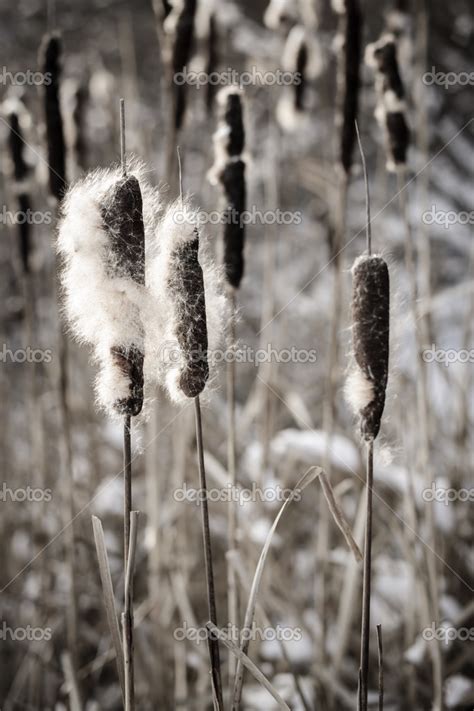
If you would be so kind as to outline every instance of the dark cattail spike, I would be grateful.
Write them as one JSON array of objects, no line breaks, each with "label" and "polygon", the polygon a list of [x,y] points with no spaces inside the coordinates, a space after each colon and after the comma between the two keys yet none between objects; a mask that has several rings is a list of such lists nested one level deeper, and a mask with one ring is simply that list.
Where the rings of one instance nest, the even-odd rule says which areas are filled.
[{"label": "dark cattail spike", "polygon": [[172,77],[171,77],[174,99],[174,127],[176,131],[180,130],[183,124],[186,108],[186,83],[178,84],[173,80],[179,73],[184,71],[191,57],[194,43],[194,24],[197,4],[197,0],[184,0],[176,22],[174,40],[172,50]]},{"label": "dark cattail spike", "polygon": [[187,240],[174,249],[170,256],[168,283],[171,298],[180,305],[177,315],[176,324],[176,336],[184,361],[179,375],[178,386],[182,393],[189,398],[197,397],[203,390],[209,377],[207,320],[203,272],[198,258],[199,246],[199,231],[195,228],[193,232],[193,239]]},{"label": "dark cattail spike", "polygon": [[306,72],[308,61],[308,49],[306,43],[302,42],[298,49],[296,59],[296,75],[300,79],[299,83],[295,83],[295,109],[301,112],[304,108],[304,99],[307,82],[306,77]]},{"label": "dark cattail spike", "polygon": [[406,119],[406,112],[405,91],[399,71],[397,56],[397,48],[395,36],[389,33],[384,35],[375,43],[368,46],[366,50],[366,61],[376,69],[376,85],[378,96],[376,115],[386,134],[387,150],[387,166],[389,170],[395,170],[406,165],[410,135]]},{"label": "dark cattail spike", "polygon": [[25,142],[23,136],[22,123],[21,119],[26,110],[20,102],[16,102],[6,113],[7,120],[9,125],[8,145],[12,170],[12,178],[18,204],[19,213],[21,218],[18,222],[19,250],[21,262],[24,274],[28,274],[30,270],[30,260],[31,244],[30,223],[28,216],[31,211],[31,201],[26,183],[30,172],[30,168],[24,158],[24,152]]},{"label": "dark cattail spike", "polygon": [[362,37],[362,16],[358,0],[342,0],[337,4],[340,12],[340,34],[342,46],[338,72],[339,114],[339,121],[341,126],[340,147],[340,162],[346,174],[350,174],[353,158],[353,152],[356,138],[355,129],[355,122],[357,118],[360,81],[360,72]]},{"label": "dark cattail spike", "polygon": [[245,222],[243,218],[246,207],[246,199],[245,162],[242,155],[245,145],[245,136],[241,90],[235,87],[221,89],[218,96],[219,112],[218,128],[214,136],[215,152],[215,163],[210,172],[210,181],[221,183],[225,202],[223,218],[224,266],[226,278],[231,287],[238,288],[244,273]]},{"label": "dark cattail spike", "polygon": [[360,418],[361,435],[365,441],[374,440],[378,434],[385,401],[385,393],[388,376],[389,344],[389,274],[387,264],[381,257],[364,255],[356,260],[352,269],[353,281],[352,315],[353,321],[353,350],[355,362],[355,369],[349,379],[347,393],[349,399]]},{"label": "dark cattail spike", "polygon": [[40,69],[44,77],[44,110],[46,126],[47,149],[49,172],[49,187],[51,195],[60,201],[67,187],[66,174],[66,153],[63,123],[60,102],[61,61],[62,46],[59,33],[52,33],[44,37],[40,49]]},{"label": "dark cattail spike", "polygon": [[[139,182],[135,176],[129,175],[118,180],[112,187],[104,199],[101,208],[103,222],[110,239],[110,253],[109,258],[110,268],[115,276],[131,279],[141,286],[145,285],[145,241],[142,198]],[[134,416],[139,414],[143,405],[143,370],[144,354],[142,349],[136,345],[128,347],[118,344],[111,348],[111,354],[114,365],[129,382],[130,394],[126,399],[117,400],[114,407],[119,414]]]},{"label": "dark cattail spike", "polygon": [[232,287],[237,289],[240,285],[244,271],[244,257],[245,225],[242,220],[246,207],[245,161],[238,159],[227,163],[221,175],[221,181],[224,191],[227,204],[223,217],[224,225],[224,253],[223,257],[226,279]]},{"label": "dark cattail spike", "polygon": [[[219,60],[219,51],[218,42],[219,38],[216,18],[214,13],[211,13],[209,17],[207,47],[207,52],[206,73],[208,77],[217,71]],[[212,81],[208,81],[206,85],[206,109],[209,116],[212,112],[216,88],[216,84]]]},{"label": "dark cattail spike", "polygon": [[77,168],[84,170],[87,165],[87,145],[85,135],[85,115],[88,98],[88,91],[87,86],[83,83],[79,83],[74,91],[73,100],[72,120],[74,129],[74,134],[72,144],[72,150]]}]

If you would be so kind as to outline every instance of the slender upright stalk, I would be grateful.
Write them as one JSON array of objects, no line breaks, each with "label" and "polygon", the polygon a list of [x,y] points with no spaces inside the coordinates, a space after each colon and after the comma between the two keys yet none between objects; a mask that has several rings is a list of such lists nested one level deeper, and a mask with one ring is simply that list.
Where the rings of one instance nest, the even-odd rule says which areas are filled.
[{"label": "slender upright stalk", "polygon": [[[199,396],[194,397],[197,452],[200,483],[200,487],[202,494],[202,501],[201,505],[203,540],[208,603],[209,620],[217,627],[217,612],[214,579],[211,542],[207,494],[207,487],[203,445],[202,422]],[[223,706],[219,648],[217,639],[209,634],[208,639],[214,699],[216,708],[222,710]]]},{"label": "slender upright stalk", "polygon": [[378,654],[378,666],[379,672],[378,677],[379,699],[379,711],[383,711],[384,703],[384,668],[383,649],[382,628],[382,624],[377,624],[376,628],[377,632]]},{"label": "slender upright stalk", "polygon": [[124,611],[122,614],[122,626],[124,658],[125,696],[125,711],[134,711],[135,707],[134,673],[133,654],[133,578],[135,563],[135,558],[137,539],[137,531],[138,511],[131,511],[129,518],[129,537],[128,554],[125,572],[124,589]]},{"label": "slender upright stalk", "polygon": [[[227,448],[227,467],[232,491],[236,490],[237,484],[236,451],[235,389],[235,360],[233,356],[236,336],[236,291],[231,286],[229,290],[230,306],[230,314],[228,332],[228,347],[231,357],[227,365],[227,411],[228,425]],[[233,631],[239,629],[239,602],[237,580],[233,557],[237,554],[238,546],[237,534],[238,526],[238,504],[232,500],[228,508],[228,550],[227,573],[228,612],[229,622]],[[236,665],[236,657],[230,653],[229,658],[229,682],[232,686]]]},{"label": "slender upright stalk", "polygon": [[373,439],[367,443],[366,462],[366,521],[364,545],[363,578],[362,609],[361,638],[360,664],[361,672],[361,707],[360,711],[367,711],[368,681],[370,641],[370,611],[371,589],[371,567],[372,545],[372,506],[373,484]]},{"label": "slender upright stalk", "polygon": [[124,484],[124,512],[123,531],[124,553],[124,573],[126,573],[128,561],[128,557],[130,534],[130,515],[132,508],[132,478],[131,455],[131,418],[129,414],[124,417],[123,444],[123,462]]}]

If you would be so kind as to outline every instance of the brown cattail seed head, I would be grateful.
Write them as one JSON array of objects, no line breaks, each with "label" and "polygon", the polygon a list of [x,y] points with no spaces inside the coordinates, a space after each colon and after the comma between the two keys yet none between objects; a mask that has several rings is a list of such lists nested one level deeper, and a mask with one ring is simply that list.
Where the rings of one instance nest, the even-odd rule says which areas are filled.
[{"label": "brown cattail seed head", "polygon": [[176,324],[176,336],[183,358],[183,362],[177,385],[184,395],[189,398],[193,398],[199,395],[204,388],[209,377],[208,350],[208,342],[205,295],[203,273],[198,259],[199,241],[198,229],[194,229],[194,238],[183,242],[176,247],[170,256],[168,283],[170,295],[177,305]]},{"label": "brown cattail seed head", "polygon": [[[142,197],[139,182],[135,176],[131,175],[119,179],[110,189],[103,201],[101,211],[103,222],[110,239],[110,269],[114,276],[133,280],[140,285],[145,285],[145,239],[143,217]],[[111,347],[110,352],[113,366],[129,384],[129,396],[115,401],[114,408],[118,414],[134,416],[139,414],[143,405],[143,371],[144,355],[143,350],[134,345],[128,347],[118,344]]]},{"label": "brown cattail seed head", "polygon": [[221,182],[223,186],[227,204],[223,217],[224,225],[224,266],[226,279],[232,287],[238,288],[244,273],[244,254],[245,226],[241,218],[246,208],[245,162],[239,159],[227,163],[221,174]]},{"label": "brown cattail seed head", "polygon": [[353,159],[353,152],[356,139],[355,122],[357,118],[360,81],[361,46],[362,26],[362,17],[358,0],[342,0],[335,4],[340,15],[340,34],[341,52],[338,71],[339,115],[339,122],[341,127],[340,144],[340,162],[346,174],[350,172]]},{"label": "brown cattail seed head", "polygon": [[186,83],[177,84],[175,80],[176,76],[185,69],[191,57],[194,43],[194,24],[197,4],[197,0],[183,0],[181,7],[174,26],[174,40],[172,50],[172,59],[171,61],[173,76],[172,75],[174,99],[174,125],[176,130],[180,130],[182,126],[186,109]]},{"label": "brown cattail seed head", "polygon": [[145,245],[142,197],[139,182],[135,176],[131,175],[118,180],[109,191],[102,204],[102,217],[111,239],[111,245],[115,260],[114,267],[118,275],[130,278],[142,285],[145,283]]},{"label": "brown cattail seed head", "polygon": [[378,96],[378,103],[376,111],[376,116],[386,133],[387,149],[388,155],[387,166],[390,171],[406,164],[406,160],[410,136],[405,114],[406,114],[405,91],[398,67],[396,42],[393,34],[384,34],[379,41],[368,46],[366,50],[366,62],[376,69],[376,85]]},{"label": "brown cattail seed head", "polygon": [[[7,100],[6,104],[7,108],[6,115],[10,128],[8,140],[11,168],[11,176],[18,203],[19,212],[26,217],[31,211],[32,207],[27,184],[30,168],[24,159],[24,142],[21,117],[25,118],[26,110],[20,102],[15,101],[10,104]],[[30,269],[31,236],[30,231],[30,223],[28,219],[22,219],[18,223],[19,248],[22,267],[25,274],[29,273]]]},{"label": "brown cattail seed head", "polygon": [[66,187],[66,154],[63,124],[60,102],[61,56],[62,49],[60,35],[52,34],[44,36],[40,49],[40,68],[44,78],[44,107],[46,127],[47,148],[49,172],[49,186],[51,194],[59,200],[63,197]]},{"label": "brown cattail seed head", "polygon": [[245,133],[243,120],[242,93],[238,88],[230,87],[220,91],[218,95],[218,102],[220,110],[218,127],[214,135],[215,163],[209,174],[211,182],[220,182],[223,190],[224,202],[223,227],[224,257],[224,268],[227,281],[234,288],[238,288],[242,279],[244,270],[244,257],[245,227],[243,217],[246,207],[245,161],[242,156],[245,145]]},{"label": "brown cattail seed head", "polygon": [[352,315],[353,321],[353,351],[355,362],[355,368],[348,381],[347,390],[348,398],[360,418],[361,435],[365,441],[374,440],[378,434],[385,401],[385,393],[388,375],[389,347],[389,274],[386,262],[380,256],[362,256],[356,260],[352,269],[353,281]]}]

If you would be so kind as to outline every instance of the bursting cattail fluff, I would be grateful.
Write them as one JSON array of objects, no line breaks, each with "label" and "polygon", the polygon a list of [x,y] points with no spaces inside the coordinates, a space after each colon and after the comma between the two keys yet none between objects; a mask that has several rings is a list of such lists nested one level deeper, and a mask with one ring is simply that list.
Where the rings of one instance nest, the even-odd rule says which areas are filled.
[{"label": "bursting cattail fluff", "polygon": [[77,339],[92,346],[94,356],[100,365],[97,387],[98,402],[111,415],[139,415],[143,404],[144,331],[142,317],[142,309],[145,298],[145,225],[151,226],[156,218],[157,195],[141,178],[142,167],[137,167],[124,177],[119,170],[100,170],[90,174],[71,188],[65,197],[59,231],[57,248],[64,261],[62,276],[66,313],[72,330]]},{"label": "bursting cattail fluff", "polygon": [[204,390],[210,374],[208,351],[217,348],[223,331],[223,321],[225,302],[220,282],[220,275],[200,245],[200,236],[197,226],[197,215],[184,200],[179,199],[169,206],[156,231],[154,244],[147,266],[147,280],[150,292],[149,314],[157,310],[161,313],[161,320],[155,319],[156,326],[151,327],[147,336],[147,351],[150,355],[149,363],[154,372],[149,373],[150,377],[164,383],[171,399],[177,402],[198,396]]},{"label": "bursting cattail fluff", "polygon": [[40,69],[45,79],[43,84],[44,98],[44,110],[46,129],[47,152],[49,171],[49,187],[51,195],[60,201],[67,187],[66,176],[66,153],[63,124],[60,101],[61,64],[62,44],[59,34],[53,33],[44,37],[40,49]]},{"label": "bursting cattail fluff", "polygon": [[333,8],[340,16],[340,24],[337,41],[339,53],[338,72],[338,123],[340,127],[340,147],[339,160],[346,174],[349,174],[352,164],[354,147],[356,139],[355,124],[357,117],[360,80],[362,17],[358,0],[333,0]]},{"label": "bursting cattail fluff", "polygon": [[209,179],[214,184],[219,182],[222,187],[225,203],[223,218],[223,260],[226,279],[233,288],[239,287],[244,271],[244,256],[245,224],[243,218],[246,207],[246,197],[245,162],[243,155],[245,144],[245,133],[243,119],[242,92],[236,87],[226,87],[220,91],[217,98],[219,109],[219,119],[218,126],[213,138],[215,154],[215,162],[209,173]]},{"label": "bursting cattail fluff", "polygon": [[167,33],[173,33],[171,56],[172,86],[174,105],[174,127],[176,131],[180,130],[183,124],[186,108],[186,82],[181,83],[176,81],[176,77],[185,70],[191,58],[194,44],[194,27],[197,4],[197,0],[182,0],[174,5],[165,22],[165,29]]},{"label": "bursting cattail fluff", "polygon": [[387,146],[387,170],[394,172],[399,168],[405,167],[407,152],[409,144],[409,131],[406,118],[406,109],[405,92],[398,68],[396,39],[393,34],[385,34],[376,42],[367,46],[366,51],[366,62],[375,69],[376,75],[377,104],[375,114],[378,121],[385,133]]},{"label": "bursting cattail fluff", "polygon": [[23,127],[30,122],[26,109],[20,100],[14,99],[9,99],[4,102],[2,113],[4,114],[9,127],[8,142],[10,171],[13,188],[17,201],[18,208],[21,219],[18,220],[19,249],[23,271],[26,275],[30,270],[30,258],[31,246],[30,223],[28,215],[31,211],[30,186],[28,180],[31,170],[24,157],[25,142],[23,136]]},{"label": "bursting cattail fluff", "polygon": [[388,376],[389,346],[389,310],[390,306],[389,285],[389,274],[386,262],[380,257],[363,255],[356,260],[352,268],[353,284],[352,307],[352,336],[354,365],[346,384],[346,394],[348,401],[359,418],[361,435],[365,441],[375,440],[379,431],[385,402],[385,394]]},{"label": "bursting cattail fluff", "polygon": [[292,85],[284,88],[283,93],[277,107],[277,118],[283,129],[290,131],[295,130],[300,125],[299,121],[306,106],[306,101],[308,82],[314,79],[320,74],[322,67],[321,51],[314,38],[302,25],[296,25],[290,31],[286,41],[282,59],[282,66],[285,71],[293,75]]}]

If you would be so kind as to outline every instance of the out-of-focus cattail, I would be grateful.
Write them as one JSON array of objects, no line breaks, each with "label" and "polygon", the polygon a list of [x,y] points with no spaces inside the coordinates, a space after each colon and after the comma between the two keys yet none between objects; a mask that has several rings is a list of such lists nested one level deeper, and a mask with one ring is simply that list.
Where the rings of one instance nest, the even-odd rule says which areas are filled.
[{"label": "out-of-focus cattail", "polygon": [[293,0],[270,0],[264,15],[264,23],[269,29],[276,30],[287,30],[298,20],[298,14],[296,4]]},{"label": "out-of-focus cattail", "polygon": [[346,387],[346,397],[360,419],[361,434],[364,440],[370,441],[376,438],[380,428],[380,424],[385,402],[385,394],[388,376],[389,346],[389,274],[387,264],[380,256],[370,255],[363,255],[356,260],[352,268],[353,282],[352,314],[353,322],[353,352],[355,363],[354,368],[349,376]]},{"label": "out-of-focus cattail", "polygon": [[59,200],[63,197],[67,186],[66,175],[66,154],[63,124],[60,102],[61,62],[62,44],[59,34],[54,33],[45,36],[41,44],[39,56],[40,69],[44,78],[43,84],[44,94],[44,110],[46,127],[47,149],[49,172],[49,188],[52,196]]},{"label": "out-of-focus cattail", "polygon": [[62,280],[65,296],[65,310],[73,332],[79,340],[90,344],[101,367],[97,385],[99,403],[112,415],[138,416],[143,406],[143,380],[144,334],[142,310],[145,299],[145,224],[150,223],[157,201],[156,193],[142,180],[140,167],[123,176],[119,170],[103,170],[92,173],[71,188],[65,198],[58,240],[58,250],[65,260]]},{"label": "out-of-focus cattail", "polygon": [[219,109],[219,120],[217,129],[214,135],[215,162],[208,176],[213,184],[220,182],[225,200],[225,207],[223,217],[223,230],[224,250],[223,259],[226,279],[233,288],[238,288],[244,273],[244,255],[245,225],[242,217],[246,207],[246,188],[245,173],[246,165],[242,155],[245,144],[245,134],[243,118],[242,93],[237,87],[226,87],[220,91],[217,98]]},{"label": "out-of-focus cattail", "polygon": [[71,94],[70,98],[72,106],[71,117],[71,124],[70,147],[74,160],[75,166],[81,170],[85,170],[87,163],[87,144],[85,134],[85,118],[88,99],[88,90],[87,85],[83,82],[75,82],[71,89]]},{"label": "out-of-focus cattail", "polygon": [[362,17],[358,0],[333,0],[333,8],[340,16],[338,43],[339,54],[338,71],[338,122],[341,127],[339,160],[346,174],[350,173],[353,160],[353,152],[356,139],[355,124],[357,118],[360,81],[361,48],[362,34]]},{"label": "out-of-focus cattail", "polygon": [[18,100],[9,99],[4,104],[3,111],[9,126],[8,144],[9,150],[13,190],[16,195],[20,217],[18,221],[19,249],[22,267],[25,274],[29,274],[30,268],[31,239],[30,228],[30,221],[27,216],[31,211],[31,201],[29,193],[28,179],[31,170],[24,157],[24,149],[25,145],[22,124],[27,122],[27,114],[24,105]]},{"label": "out-of-focus cattail", "polygon": [[[206,73],[209,79],[213,73],[217,71],[219,56],[218,41],[219,37],[215,12],[210,12],[208,23],[207,48]],[[216,86],[215,82],[208,80],[206,87],[206,109],[208,114],[211,114],[214,101]]]},{"label": "out-of-focus cattail", "polygon": [[297,129],[300,125],[300,120],[306,107],[306,100],[308,83],[321,73],[322,65],[321,51],[313,35],[306,30],[302,25],[295,25],[290,31],[286,41],[282,59],[283,70],[293,75],[293,82],[291,86],[285,87],[277,107],[277,118],[283,129],[290,131]]},{"label": "out-of-focus cattail", "polygon": [[376,85],[378,100],[375,114],[386,135],[387,151],[387,170],[394,172],[405,167],[409,142],[409,131],[406,118],[406,107],[404,86],[400,76],[398,66],[396,41],[393,34],[385,34],[376,42],[367,46],[366,51],[366,62],[376,70]]},{"label": "out-of-focus cattail", "polygon": [[165,27],[174,34],[171,55],[171,77],[174,106],[174,130],[179,131],[183,125],[186,109],[186,82],[182,83],[175,81],[176,76],[185,70],[191,58],[194,44],[194,26],[197,4],[197,0],[182,0],[173,7],[166,20]]}]

